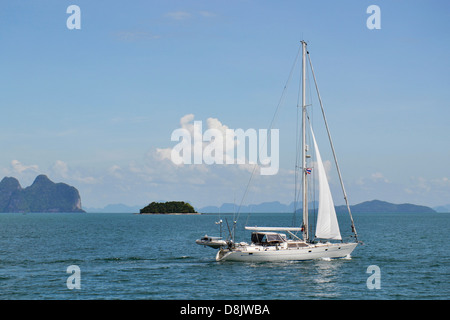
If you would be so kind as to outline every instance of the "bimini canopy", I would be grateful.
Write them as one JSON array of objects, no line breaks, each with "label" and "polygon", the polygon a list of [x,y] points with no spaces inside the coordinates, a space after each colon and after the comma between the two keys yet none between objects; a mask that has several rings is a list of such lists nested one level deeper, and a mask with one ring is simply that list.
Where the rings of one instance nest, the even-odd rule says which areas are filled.
[{"label": "bimini canopy", "polygon": [[303,229],[296,227],[257,227],[245,226],[246,231],[247,230],[258,231],[300,231]]},{"label": "bimini canopy", "polygon": [[252,243],[262,245],[275,245],[286,241],[286,236],[287,235],[278,233],[272,232],[253,232],[251,236],[251,239]]}]

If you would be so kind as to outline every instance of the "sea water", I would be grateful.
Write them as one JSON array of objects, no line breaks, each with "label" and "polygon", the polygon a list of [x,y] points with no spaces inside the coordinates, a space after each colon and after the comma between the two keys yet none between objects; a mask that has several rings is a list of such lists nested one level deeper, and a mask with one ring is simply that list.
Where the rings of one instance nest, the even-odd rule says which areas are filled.
[{"label": "sea water", "polygon": [[[450,214],[354,214],[359,239],[365,243],[358,245],[350,257],[340,259],[293,262],[261,263],[215,262],[216,250],[195,244],[195,240],[206,234],[217,237],[220,231],[216,221],[223,219],[222,231],[225,238],[233,220],[233,215],[140,215],[125,213],[74,213],[66,214],[44,213],[18,214],[0,214],[0,299],[90,299],[221,300],[365,299],[450,299],[450,275],[449,240]],[[271,226],[287,226],[293,218],[291,214],[251,214],[248,225]],[[236,240],[249,242],[250,234],[241,224],[247,221],[241,217],[236,227]],[[343,234],[350,227],[347,220],[340,226]],[[76,282],[79,288],[69,285]],[[73,265],[80,272],[74,272]],[[375,276],[372,270],[379,270]]]}]

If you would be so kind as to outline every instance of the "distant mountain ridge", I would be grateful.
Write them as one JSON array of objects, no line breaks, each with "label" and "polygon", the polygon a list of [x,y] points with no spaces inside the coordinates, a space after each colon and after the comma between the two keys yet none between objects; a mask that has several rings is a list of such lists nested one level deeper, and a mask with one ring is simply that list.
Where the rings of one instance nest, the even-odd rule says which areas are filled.
[{"label": "distant mountain ridge", "polygon": [[81,199],[77,189],[64,183],[53,183],[45,174],[37,176],[32,185],[25,188],[22,188],[18,180],[13,177],[4,177],[0,183],[0,213],[8,212],[12,213],[43,212],[83,212],[81,205]]},{"label": "distant mountain ridge", "polygon": [[[450,212],[450,205],[446,207],[436,207],[432,208],[424,206],[411,204],[395,204],[378,200],[373,200],[354,205],[350,205],[352,212],[357,213],[390,213],[405,212],[403,213],[414,212],[424,213],[431,212]],[[294,202],[287,204],[283,204],[278,201],[274,201],[272,202],[266,202],[259,204],[254,204],[243,206],[239,212],[266,213],[287,213],[294,212]],[[88,212],[117,213],[138,213],[143,206],[128,206],[124,204],[111,204],[101,208],[84,208]],[[225,203],[220,206],[215,206],[195,207],[195,210],[202,213],[233,213],[238,211],[238,204],[229,203]],[[337,213],[347,212],[346,206],[335,206]],[[302,204],[298,202],[296,208],[297,212],[301,212],[302,208]],[[314,205],[310,203],[309,205],[311,209]],[[317,209],[317,202],[315,206]]]},{"label": "distant mountain ridge", "polygon": [[434,210],[440,213],[450,213],[450,204],[446,204],[448,205],[436,206],[438,207],[433,207]]},{"label": "distant mountain ridge", "polygon": [[[395,204],[378,200],[373,200],[350,206],[352,212],[355,213],[435,213],[436,211],[430,207],[406,203],[404,204]],[[256,205],[249,205],[240,207],[240,212],[265,213],[285,213],[294,212],[294,202],[287,205],[281,203],[277,201],[272,202],[266,202]],[[209,206],[197,209],[197,211],[204,213],[230,213],[237,212],[239,206],[231,203],[226,203],[219,207],[215,206]],[[347,206],[335,206],[336,213],[347,212]],[[302,204],[298,202],[295,208],[297,212],[302,211]],[[313,207],[311,203],[310,209]],[[317,209],[317,202],[315,206]]]},{"label": "distant mountain ridge", "polygon": [[[355,213],[437,213],[434,209],[426,206],[416,205],[407,203],[403,204],[395,204],[383,201],[377,200],[373,200],[371,201],[367,201],[356,205],[350,206],[351,211]],[[336,212],[347,212],[347,207],[345,206],[336,206]]]}]

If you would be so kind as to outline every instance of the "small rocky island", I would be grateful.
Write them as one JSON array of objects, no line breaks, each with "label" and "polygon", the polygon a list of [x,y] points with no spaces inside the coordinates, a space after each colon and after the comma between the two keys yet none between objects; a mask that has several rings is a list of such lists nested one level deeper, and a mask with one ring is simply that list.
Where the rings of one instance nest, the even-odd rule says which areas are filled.
[{"label": "small rocky island", "polygon": [[181,201],[171,201],[163,203],[153,202],[148,205],[142,209],[140,209],[140,214],[198,214],[192,206],[188,203]]},{"label": "small rocky island", "polygon": [[40,212],[85,212],[81,206],[81,199],[77,189],[64,183],[53,183],[45,174],[37,176],[32,185],[25,188],[22,188],[18,180],[13,177],[4,177],[0,183],[0,213],[17,213]]}]

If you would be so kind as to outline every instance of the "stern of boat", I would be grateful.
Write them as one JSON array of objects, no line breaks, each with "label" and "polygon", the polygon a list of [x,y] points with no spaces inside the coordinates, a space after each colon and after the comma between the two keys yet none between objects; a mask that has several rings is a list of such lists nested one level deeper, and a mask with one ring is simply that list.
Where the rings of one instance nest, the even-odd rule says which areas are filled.
[{"label": "stern of boat", "polygon": [[227,256],[231,254],[232,251],[228,250],[230,249],[222,249],[222,248],[217,252],[216,257],[216,261],[221,261],[225,260]]}]

